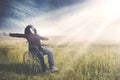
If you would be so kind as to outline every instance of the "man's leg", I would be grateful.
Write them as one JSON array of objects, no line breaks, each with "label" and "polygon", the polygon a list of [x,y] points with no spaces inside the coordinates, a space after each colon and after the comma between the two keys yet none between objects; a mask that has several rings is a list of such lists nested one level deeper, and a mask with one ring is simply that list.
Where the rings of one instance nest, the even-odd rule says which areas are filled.
[{"label": "man's leg", "polygon": [[47,71],[47,67],[44,60],[44,57],[41,51],[39,51],[37,55],[38,55],[38,59],[40,60],[41,68],[42,68],[42,72],[49,73]]},{"label": "man's leg", "polygon": [[43,55],[47,55],[48,56],[48,60],[50,68],[55,65],[54,64],[53,54],[51,50],[43,48],[42,51],[43,51]]},{"label": "man's leg", "polygon": [[53,55],[52,51],[49,49],[43,48],[42,50],[44,55],[47,55],[48,57],[49,66],[52,72],[53,71],[58,71],[58,70],[57,66],[56,68],[54,62]]}]

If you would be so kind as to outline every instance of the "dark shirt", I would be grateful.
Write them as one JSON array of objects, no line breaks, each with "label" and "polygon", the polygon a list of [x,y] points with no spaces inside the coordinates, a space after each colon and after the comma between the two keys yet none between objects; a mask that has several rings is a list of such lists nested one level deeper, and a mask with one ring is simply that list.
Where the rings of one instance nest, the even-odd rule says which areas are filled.
[{"label": "dark shirt", "polygon": [[37,48],[41,49],[41,41],[39,40],[48,40],[48,38],[42,37],[37,34],[27,34],[29,35],[15,33],[11,33],[9,34],[12,38],[13,37],[26,38],[29,44],[29,50],[31,46],[32,47],[34,46],[39,47]]}]

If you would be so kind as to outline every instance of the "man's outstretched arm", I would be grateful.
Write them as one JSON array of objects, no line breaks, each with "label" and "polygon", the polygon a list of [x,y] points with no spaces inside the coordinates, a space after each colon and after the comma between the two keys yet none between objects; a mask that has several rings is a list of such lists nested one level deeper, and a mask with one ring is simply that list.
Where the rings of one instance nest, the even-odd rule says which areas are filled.
[{"label": "man's outstretched arm", "polygon": [[3,32],[3,35],[6,36],[16,37],[21,38],[25,38],[25,35],[23,34],[15,33]]},{"label": "man's outstretched arm", "polygon": [[49,38],[40,36],[40,39],[43,40],[49,40]]}]

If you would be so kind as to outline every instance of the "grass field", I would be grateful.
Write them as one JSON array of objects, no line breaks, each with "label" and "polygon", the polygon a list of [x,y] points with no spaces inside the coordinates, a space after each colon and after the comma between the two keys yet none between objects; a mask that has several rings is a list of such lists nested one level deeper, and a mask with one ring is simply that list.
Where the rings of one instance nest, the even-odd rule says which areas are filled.
[{"label": "grass field", "polygon": [[60,71],[55,73],[45,74],[40,74],[42,73],[37,74],[31,73],[25,66],[24,68],[23,59],[23,55],[26,50],[27,52],[27,44],[25,40],[23,39],[17,39],[13,38],[7,39],[7,38],[5,39],[0,39],[0,80],[120,80],[120,45],[108,44],[89,44],[89,45],[82,43],[75,43],[67,44],[69,43],[63,44],[59,44],[52,42],[50,43],[49,41],[48,44],[49,44],[51,49],[53,50],[55,62],[56,66],[58,67]]}]

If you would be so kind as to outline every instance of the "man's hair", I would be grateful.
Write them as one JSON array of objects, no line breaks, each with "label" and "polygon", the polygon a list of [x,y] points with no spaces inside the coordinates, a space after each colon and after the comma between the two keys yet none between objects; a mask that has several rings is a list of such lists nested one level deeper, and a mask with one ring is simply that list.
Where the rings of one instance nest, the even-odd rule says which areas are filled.
[{"label": "man's hair", "polygon": [[37,30],[32,26],[34,25],[27,25],[24,31],[24,34],[28,35],[26,34],[32,34],[30,30],[31,27],[36,35],[37,34]]}]

